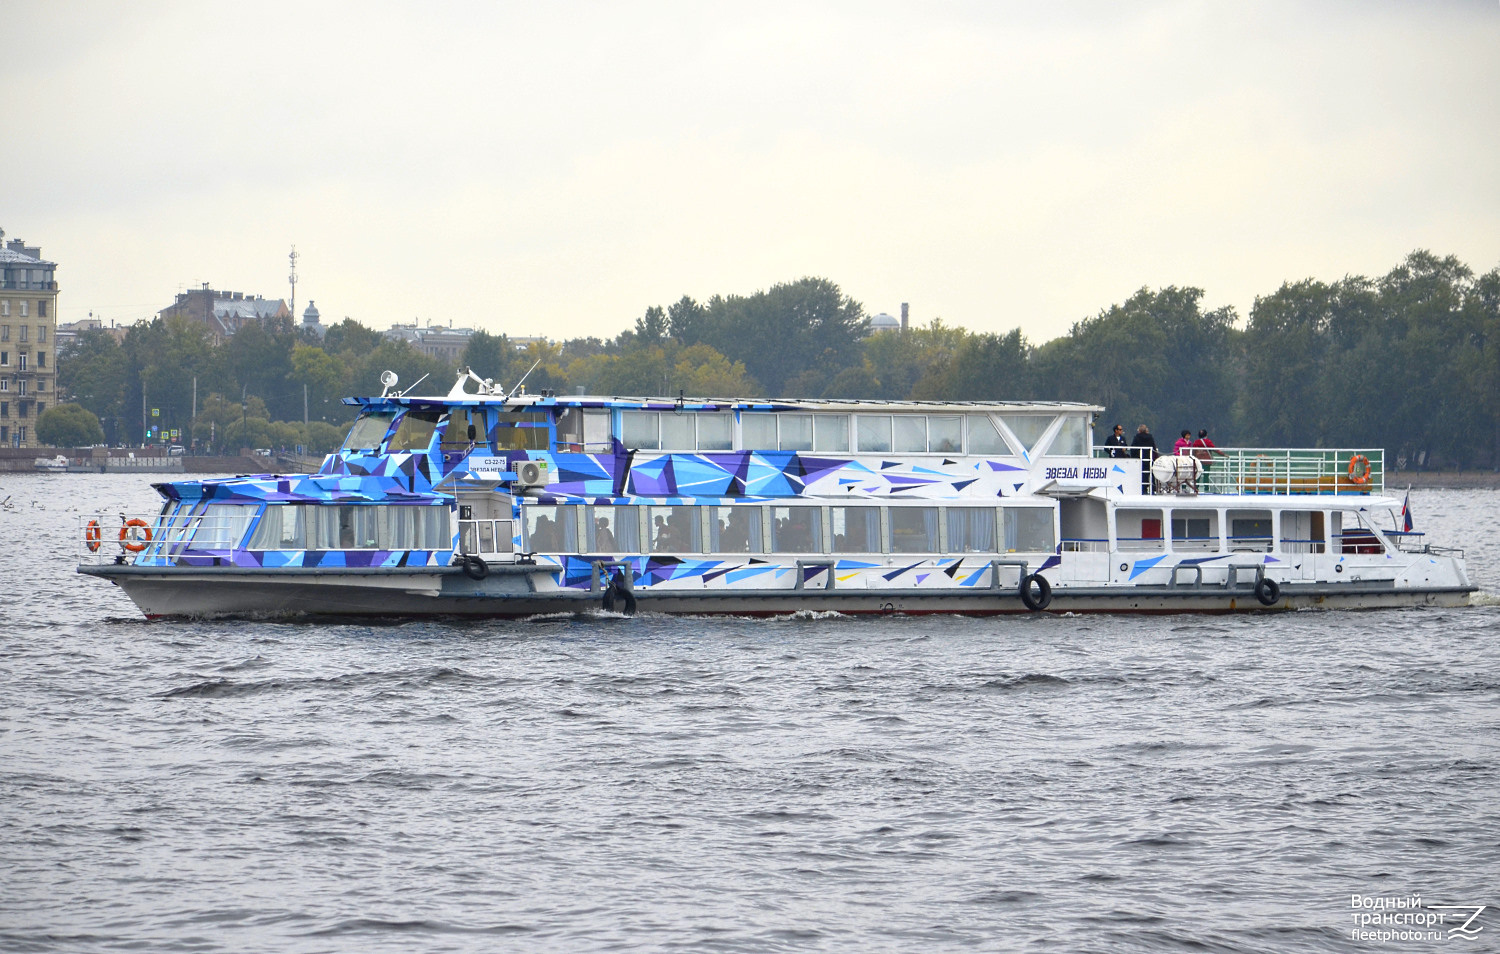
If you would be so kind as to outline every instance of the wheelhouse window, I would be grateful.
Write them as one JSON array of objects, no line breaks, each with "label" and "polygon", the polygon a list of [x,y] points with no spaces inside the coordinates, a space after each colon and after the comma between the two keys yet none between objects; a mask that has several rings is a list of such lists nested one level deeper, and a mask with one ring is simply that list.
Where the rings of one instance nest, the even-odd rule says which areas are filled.
[{"label": "wheelhouse window", "polygon": [[1001,421],[1021,443],[1026,450],[1033,450],[1054,420],[1054,416],[1032,415],[1001,415]]},{"label": "wheelhouse window", "polygon": [[501,412],[496,415],[496,446],[500,451],[511,450],[548,450],[550,439],[550,422],[547,413],[531,412]]},{"label": "wheelhouse window", "polygon": [[762,511],[759,507],[736,506],[716,506],[709,509],[710,523],[709,528],[710,538],[709,553],[747,553],[760,552],[763,547],[762,522]]},{"label": "wheelhouse window", "polygon": [[895,415],[893,419],[893,449],[899,453],[925,453],[927,449],[927,420],[925,416],[907,415]]},{"label": "wheelhouse window", "polygon": [[996,551],[997,511],[991,507],[949,507],[947,513],[948,551],[956,553],[990,553]]},{"label": "wheelhouse window", "polygon": [[396,412],[392,410],[367,411],[361,414],[352,427],[343,445],[345,451],[378,451],[396,416]]},{"label": "wheelhouse window", "polygon": [[963,444],[963,418],[955,416],[928,416],[928,431],[929,451],[936,453],[961,453]]},{"label": "wheelhouse window", "polygon": [[662,450],[662,443],[660,427],[660,413],[652,411],[625,410],[621,412],[621,441],[627,448],[645,450]]},{"label": "wheelhouse window", "polygon": [[1066,415],[1063,419],[1063,423],[1049,449],[1049,454],[1072,456],[1085,456],[1088,452],[1088,437],[1085,419],[1079,415]]},{"label": "wheelhouse window", "polygon": [[822,553],[821,508],[808,506],[796,507],[771,507],[771,548],[773,552],[801,554],[806,553]]},{"label": "wheelhouse window", "polygon": [[742,448],[748,450],[774,450],[778,448],[776,425],[776,415],[763,412],[743,412],[741,416]]},{"label": "wheelhouse window", "polygon": [[932,553],[939,551],[938,528],[938,509],[934,507],[890,507],[891,551],[897,553]]},{"label": "wheelhouse window", "polygon": [[660,414],[661,449],[665,451],[695,451],[697,446],[695,420],[696,414],[686,412],[681,414],[672,413]]},{"label": "wheelhouse window", "polygon": [[1009,552],[1052,553],[1056,548],[1054,529],[1053,512],[1050,508],[1026,507],[1008,507],[1003,510],[1003,528],[1005,549]]},{"label": "wheelhouse window", "polygon": [[796,413],[745,412],[741,414],[742,448],[752,450],[808,451],[813,449],[813,415]]},{"label": "wheelhouse window", "polygon": [[866,553],[873,554],[882,552],[880,528],[880,509],[872,506],[830,507],[830,515],[832,538],[832,553]]},{"label": "wheelhouse window", "polygon": [[445,450],[487,449],[488,439],[485,411],[479,408],[456,408],[449,414],[440,446]]},{"label": "wheelhouse window", "polygon": [[1012,452],[989,416],[976,414],[968,416],[968,445],[967,454],[986,455],[1009,456]]},{"label": "wheelhouse window", "polygon": [[813,416],[814,432],[813,451],[818,452],[846,452],[850,451],[849,432],[849,415],[818,414]]},{"label": "wheelhouse window", "polygon": [[430,446],[437,426],[444,416],[442,412],[436,410],[416,409],[408,409],[402,415],[390,440],[389,447],[390,452],[425,452]]},{"label": "wheelhouse window", "polygon": [[890,453],[892,448],[892,432],[891,417],[887,415],[873,415],[859,414],[856,419],[857,451],[864,453]]}]

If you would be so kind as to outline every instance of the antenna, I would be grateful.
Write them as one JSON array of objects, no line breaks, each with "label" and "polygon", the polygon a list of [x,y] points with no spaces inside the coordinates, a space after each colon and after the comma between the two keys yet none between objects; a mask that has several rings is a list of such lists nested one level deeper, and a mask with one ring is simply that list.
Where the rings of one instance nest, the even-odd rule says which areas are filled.
[{"label": "antenna", "polygon": [[292,245],[289,257],[290,265],[290,270],[289,281],[291,293],[291,309],[292,319],[295,324],[296,320],[295,297],[295,289],[298,279],[296,272],[296,267],[299,256],[295,249],[295,245]]},{"label": "antenna", "polygon": [[399,392],[397,396],[402,397],[408,394],[430,374],[430,371],[429,374],[425,374],[410,386]]},{"label": "antenna", "polygon": [[525,380],[529,375],[537,366],[540,362],[541,358],[539,357],[517,383],[508,393],[512,394],[521,393],[521,388]]}]

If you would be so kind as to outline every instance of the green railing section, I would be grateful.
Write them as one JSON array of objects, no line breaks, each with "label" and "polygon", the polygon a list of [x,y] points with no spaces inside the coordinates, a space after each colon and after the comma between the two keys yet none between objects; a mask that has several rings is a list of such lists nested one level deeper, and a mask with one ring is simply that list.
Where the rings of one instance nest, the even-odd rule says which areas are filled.
[{"label": "green railing section", "polygon": [[[1253,494],[1379,494],[1384,492],[1384,449],[1331,449],[1227,448],[1196,448],[1192,451],[1205,466],[1196,483],[1198,493]],[[1100,448],[1095,448],[1096,456],[1106,456]]]}]

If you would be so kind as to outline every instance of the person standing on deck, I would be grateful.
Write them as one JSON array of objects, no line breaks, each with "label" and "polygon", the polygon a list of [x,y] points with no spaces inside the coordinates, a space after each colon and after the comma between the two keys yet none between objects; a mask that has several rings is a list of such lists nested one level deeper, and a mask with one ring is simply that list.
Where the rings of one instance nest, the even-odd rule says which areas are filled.
[{"label": "person standing on deck", "polygon": [[1151,489],[1151,464],[1159,453],[1154,438],[1145,424],[1141,424],[1131,442],[1132,455],[1140,459],[1142,463],[1142,493],[1149,493]]},{"label": "person standing on deck", "polygon": [[1110,458],[1123,458],[1129,456],[1126,442],[1123,435],[1123,425],[1115,424],[1111,433],[1106,439],[1104,445]]},{"label": "person standing on deck", "polygon": [[1181,433],[1179,438],[1174,444],[1173,455],[1186,455],[1193,442],[1192,435],[1190,430],[1184,429]]}]

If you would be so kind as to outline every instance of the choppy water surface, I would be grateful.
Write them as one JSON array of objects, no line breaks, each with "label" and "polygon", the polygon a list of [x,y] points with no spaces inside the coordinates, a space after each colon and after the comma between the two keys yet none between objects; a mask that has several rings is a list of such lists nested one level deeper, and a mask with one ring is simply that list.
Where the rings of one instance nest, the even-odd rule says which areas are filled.
[{"label": "choppy water surface", "polygon": [[77,508],[147,509],[155,498],[141,477],[60,476],[0,478],[0,553],[6,620],[0,666],[0,948],[7,951],[1178,950],[1500,949],[1500,906],[1483,914],[1477,942],[1352,940],[1351,895],[1421,895],[1426,903],[1500,904],[1500,493],[1414,493],[1418,527],[1464,548],[1486,593],[1476,608],[1222,618],[792,619],[771,621],[638,618],[386,626],[224,622],[146,624],[113,586],[74,575]]}]

